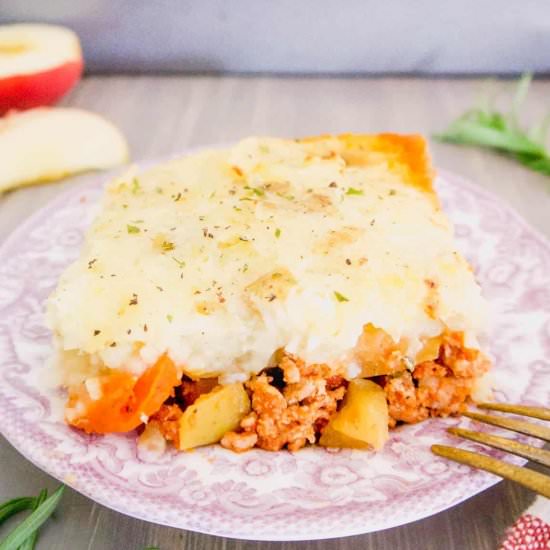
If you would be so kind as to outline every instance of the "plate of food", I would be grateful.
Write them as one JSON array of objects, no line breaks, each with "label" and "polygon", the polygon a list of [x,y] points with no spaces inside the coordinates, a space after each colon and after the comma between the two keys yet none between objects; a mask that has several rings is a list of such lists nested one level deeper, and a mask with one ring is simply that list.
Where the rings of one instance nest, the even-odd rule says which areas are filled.
[{"label": "plate of food", "polygon": [[337,537],[380,530],[423,518],[461,502],[498,481],[495,476],[438,458],[429,451],[434,442],[478,450],[478,443],[454,440],[446,428],[467,422],[457,416],[470,404],[485,400],[546,404],[550,385],[550,244],[499,199],[449,172],[433,172],[422,137],[383,134],[329,136],[296,140],[252,137],[232,146],[192,151],[170,160],[140,164],[107,183],[102,175],[57,197],[20,226],[0,248],[0,431],[23,455],[45,471],[101,504],[143,520],[221,536],[261,540],[293,540]]}]

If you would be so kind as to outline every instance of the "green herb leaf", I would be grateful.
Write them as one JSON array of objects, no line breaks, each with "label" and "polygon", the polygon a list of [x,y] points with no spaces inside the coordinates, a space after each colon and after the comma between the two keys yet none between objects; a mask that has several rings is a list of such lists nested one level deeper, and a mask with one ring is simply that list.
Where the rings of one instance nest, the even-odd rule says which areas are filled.
[{"label": "green herb leaf", "polygon": [[9,533],[7,537],[0,542],[0,550],[17,550],[21,544],[25,542],[27,538],[34,534],[51,515],[54,511],[59,503],[64,491],[64,486],[62,485],[31,514]]},{"label": "green herb leaf", "polygon": [[9,500],[0,505],[0,524],[7,519],[11,517],[15,514],[21,511],[31,509],[35,501],[34,497],[22,497]]},{"label": "green herb leaf", "polygon": [[167,314],[166,317],[168,321],[168,322],[172,323],[173,319],[173,316],[171,314]]},{"label": "green herb leaf", "polygon": [[515,129],[521,131],[519,120],[519,111],[526,99],[529,88],[532,81],[532,74],[526,73],[520,77],[513,100],[511,113],[510,114],[510,121]]},{"label": "green herb leaf", "polygon": [[276,228],[275,231],[275,237],[278,238],[279,238],[281,234],[281,230],[278,228]]},{"label": "green herb leaf", "polygon": [[516,157],[520,163],[534,171],[539,172],[545,175],[550,175],[550,157],[539,157],[528,155],[524,155],[518,154]]},{"label": "green herb leaf", "polygon": [[363,190],[352,188],[354,187],[351,187],[347,189],[345,193],[347,195],[364,195]]},{"label": "green herb leaf", "polygon": [[136,178],[135,177],[132,181],[132,186],[131,191],[133,194],[137,194],[140,190],[141,188],[139,180]]},{"label": "green herb leaf", "polygon": [[[28,537],[22,545],[20,545],[18,550],[34,550],[38,537],[39,533],[37,529],[32,535]],[[48,495],[47,490],[43,489],[35,500],[34,507],[33,505],[33,510],[36,510],[46,499]]]},{"label": "green herb leaf", "polygon": [[129,234],[133,234],[140,233],[141,229],[138,227],[137,226],[128,224],[127,227],[127,231]]},{"label": "green herb leaf", "polygon": [[550,113],[547,113],[540,123],[536,124],[533,128],[530,129],[529,134],[532,140],[544,147],[546,142],[547,138],[548,131],[550,127]]},{"label": "green herb leaf", "polygon": [[338,302],[349,302],[349,299],[338,291],[334,291],[334,294]]},{"label": "green herb leaf", "polygon": [[519,109],[525,100],[531,80],[531,74],[525,74],[518,83],[510,114],[506,115],[496,111],[487,105],[485,107],[469,111],[455,121],[441,134],[434,135],[434,138],[441,141],[489,148],[494,149],[516,160],[530,169],[550,176],[550,154],[546,149],[544,141],[546,133],[550,124],[550,116],[545,117],[541,123],[531,130],[522,130],[519,121]]},{"label": "green herb leaf", "polygon": [[539,155],[544,154],[544,149],[530,139],[524,134],[511,129],[509,126],[496,123],[495,119],[483,121],[483,117],[468,115],[463,117],[452,123],[445,133],[434,136],[438,139],[449,142],[495,148],[505,152],[520,153]]}]

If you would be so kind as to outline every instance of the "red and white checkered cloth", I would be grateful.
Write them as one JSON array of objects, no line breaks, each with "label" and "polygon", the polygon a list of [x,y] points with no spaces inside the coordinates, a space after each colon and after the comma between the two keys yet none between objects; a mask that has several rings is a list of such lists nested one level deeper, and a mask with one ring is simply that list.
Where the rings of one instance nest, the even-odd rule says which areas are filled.
[{"label": "red and white checkered cloth", "polygon": [[543,497],[537,497],[534,504],[507,530],[506,537],[499,550],[550,550],[550,500]]}]

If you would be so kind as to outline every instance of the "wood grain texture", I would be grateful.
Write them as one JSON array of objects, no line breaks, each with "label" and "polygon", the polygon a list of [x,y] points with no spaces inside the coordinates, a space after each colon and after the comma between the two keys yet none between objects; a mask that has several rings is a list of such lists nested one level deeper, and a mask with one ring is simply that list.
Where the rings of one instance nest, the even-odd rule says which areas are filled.
[{"label": "wood grain texture", "polygon": [[[429,134],[444,128],[449,121],[471,105],[479,89],[480,80],[389,78],[382,79],[229,77],[190,76],[186,77],[111,76],[86,78],[64,103],[95,111],[110,118],[128,137],[134,160],[161,157],[189,147],[235,140],[248,135],[300,136],[331,132],[367,132],[390,131]],[[55,517],[44,529],[39,542],[39,550],[141,550],[150,544],[165,550],[230,550],[281,549],[325,550],[361,548],[365,550],[495,550],[505,530],[534,498],[530,492],[507,482],[503,482],[450,510],[419,522],[369,535],[334,540],[296,543],[265,543],[229,540],[154,525],[129,518],[95,504],[73,491],[67,492]],[[495,154],[466,148],[431,143],[435,165],[461,174],[490,190],[512,205],[534,226],[548,236],[550,232],[550,178],[535,174]],[[4,440],[0,440],[0,500],[37,492],[43,487],[53,488],[57,483],[26,461]],[[67,181],[12,192],[0,197],[0,242],[25,218],[65,188],[86,177],[80,176]],[[550,80],[535,82],[528,102],[527,119],[537,120],[549,106]]]}]

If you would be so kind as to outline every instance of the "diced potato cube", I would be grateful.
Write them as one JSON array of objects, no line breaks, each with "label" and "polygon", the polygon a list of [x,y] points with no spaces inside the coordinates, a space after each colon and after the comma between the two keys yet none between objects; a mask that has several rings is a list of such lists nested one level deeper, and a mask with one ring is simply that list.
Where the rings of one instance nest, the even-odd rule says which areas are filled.
[{"label": "diced potato cube", "polygon": [[326,447],[373,448],[377,450],[381,449],[389,436],[388,429],[388,409],[385,394],[382,388],[370,380],[357,379],[350,382],[342,407],[330,421],[323,431],[320,439],[319,444]]},{"label": "diced potato cube", "polygon": [[188,450],[199,446],[208,445],[220,441],[224,434],[238,428],[240,421],[250,412],[250,400],[242,383],[218,386],[208,393],[202,395],[190,406],[184,412],[179,421],[179,450]]},{"label": "diced potato cube", "polygon": [[399,371],[392,367],[390,363],[376,362],[368,363],[363,363],[361,366],[361,370],[360,375],[367,377],[372,377],[397,373]]},{"label": "diced potato cube", "polygon": [[369,449],[371,447],[369,443],[350,437],[343,433],[335,430],[330,423],[324,428],[320,439],[319,444],[326,447],[341,448]]},{"label": "diced potato cube", "polygon": [[376,327],[369,323],[364,328],[356,347],[356,356],[361,368],[361,376],[365,378],[395,373],[405,369],[403,359],[406,349],[406,345],[405,341],[394,342],[392,338],[383,330]]},{"label": "diced potato cube", "polygon": [[417,354],[415,358],[415,363],[419,364],[426,361],[431,361],[437,359],[439,355],[440,347],[443,339],[439,336],[427,339],[424,343],[423,347]]}]

